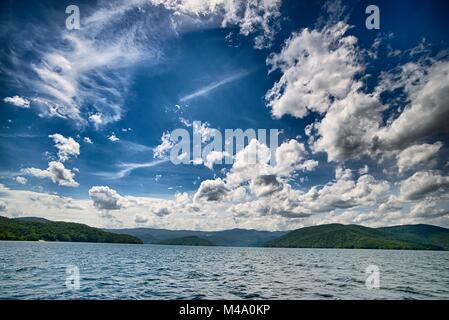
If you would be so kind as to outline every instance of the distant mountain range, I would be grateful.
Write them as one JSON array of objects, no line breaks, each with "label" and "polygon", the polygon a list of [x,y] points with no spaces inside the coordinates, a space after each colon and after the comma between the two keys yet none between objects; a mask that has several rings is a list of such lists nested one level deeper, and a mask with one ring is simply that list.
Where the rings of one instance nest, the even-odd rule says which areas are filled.
[{"label": "distant mountain range", "polygon": [[205,239],[213,245],[224,246],[278,247],[315,248],[346,248],[381,249],[449,250],[449,229],[430,225],[408,225],[379,228],[372,228],[356,225],[328,224],[323,225],[307,227],[292,231],[281,231],[275,232],[240,229],[235,229],[220,231],[205,231],[171,230],[145,228],[125,229],[107,229],[108,232],[127,234],[140,238],[144,243],[157,244],[165,244],[190,245],[191,237],[195,237],[195,243]]},{"label": "distant mountain range", "polygon": [[130,235],[107,232],[103,230],[82,224],[65,222],[56,222],[41,218],[31,217],[18,218],[12,219],[0,216],[0,240],[38,241],[40,240],[49,241],[78,242],[124,243],[138,244],[143,242],[140,239]]},{"label": "distant mountain range", "polygon": [[103,229],[106,231],[114,233],[128,234],[141,239],[144,243],[153,244],[160,244],[162,241],[194,236],[211,242],[213,244],[219,246],[237,246],[244,247],[262,246],[267,242],[275,239],[287,233],[286,231],[278,231],[274,232],[243,229],[233,229],[221,231],[202,231],[180,230],[170,230],[146,228],[134,228],[130,229]]},{"label": "distant mountain range", "polygon": [[60,222],[55,222],[41,218],[31,217],[10,219],[0,216],[0,240],[24,240],[35,241],[39,240],[54,241],[132,243],[141,243],[171,245],[209,246],[271,247],[294,248],[339,248],[380,249],[429,250],[449,250],[449,229],[425,224],[372,228],[356,225],[329,224],[301,228],[293,231],[278,231],[274,232],[242,229],[234,229],[219,231],[206,231],[172,230],[145,228],[117,229],[99,229],[76,223]]}]

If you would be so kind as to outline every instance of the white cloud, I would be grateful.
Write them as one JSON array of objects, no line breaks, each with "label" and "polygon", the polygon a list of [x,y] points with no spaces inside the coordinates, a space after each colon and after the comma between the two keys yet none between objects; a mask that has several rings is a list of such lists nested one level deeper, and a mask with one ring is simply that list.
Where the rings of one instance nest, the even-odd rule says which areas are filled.
[{"label": "white cloud", "polygon": [[367,174],[369,173],[369,169],[368,165],[364,165],[363,167],[358,170],[358,173],[361,175]]},{"label": "white cloud", "polygon": [[100,113],[95,113],[97,114],[90,115],[88,119],[94,124],[94,126],[98,128],[100,126],[104,123],[103,120],[103,115]]},{"label": "white cloud", "polygon": [[275,34],[276,20],[280,15],[279,11],[282,0],[220,0],[208,1],[186,0],[152,0],[153,3],[160,4],[173,11],[178,15],[182,14],[186,15],[199,17],[222,16],[221,26],[224,27],[235,25],[239,26],[241,34],[247,36],[251,34],[258,33],[254,40],[254,44],[256,48],[262,48],[270,46]]},{"label": "white cloud", "polygon": [[[279,118],[288,114],[298,118],[303,118],[311,112],[323,114],[322,119],[306,127],[306,134],[314,152],[327,152],[328,161],[344,161],[350,159],[358,159],[364,156],[382,159],[394,157],[412,144],[422,144],[426,140],[438,138],[449,135],[449,130],[445,121],[449,116],[449,61],[440,61],[426,58],[407,63],[381,75],[379,82],[371,93],[366,88],[363,76],[365,70],[364,59],[365,52],[357,46],[357,39],[353,36],[345,35],[349,27],[346,23],[340,22],[333,25],[327,24],[321,29],[305,29],[292,35],[286,42],[280,53],[271,55],[267,61],[273,70],[279,69],[282,73],[281,78],[266,95],[267,105],[271,107],[273,116]],[[384,122],[384,111],[389,109],[389,101],[384,105],[379,97],[386,91],[402,90],[407,98],[403,101],[397,100],[393,104],[400,103],[399,109]],[[401,161],[401,172],[406,169]]]},{"label": "white cloud", "polygon": [[198,134],[201,138],[201,142],[204,143],[211,139],[213,135],[217,130],[218,129],[211,128],[209,123],[205,122],[194,121],[192,124],[194,134]]},{"label": "white cloud", "polygon": [[266,145],[261,143],[258,140],[252,139],[246,147],[235,155],[235,160],[229,173],[227,174],[226,179],[227,183],[231,186],[237,186],[261,175],[273,174],[274,168],[268,164],[271,157],[271,151]]},{"label": "white cloud", "polygon": [[400,152],[397,156],[397,162],[399,173],[409,170],[414,169],[421,164],[426,164],[427,166],[436,164],[432,160],[436,155],[442,146],[442,142],[437,142],[433,144],[429,144],[413,145],[407,148]]},{"label": "white cloud", "polygon": [[[420,77],[414,82],[415,77],[404,77],[408,80],[403,83],[401,80],[396,86],[403,87],[408,96],[410,103],[399,116],[389,125],[382,129],[379,133],[379,137],[383,145],[387,148],[393,149],[431,137],[449,134],[449,128],[446,121],[449,117],[449,61],[437,61],[428,66],[420,66],[421,71],[416,74]],[[410,74],[406,71],[406,75]]]},{"label": "white cloud", "polygon": [[110,188],[106,186],[93,186],[89,191],[89,196],[93,202],[93,205],[97,208],[101,210],[117,210],[123,207],[123,197],[118,194],[115,190]]},{"label": "white cloud", "polygon": [[37,168],[27,168],[22,170],[22,172],[41,179],[45,179],[47,178],[52,180],[52,182],[57,184],[61,186],[72,187],[78,187],[79,183],[74,180],[75,174],[69,169],[65,168],[63,163],[55,161],[48,162],[48,167],[45,171]]},{"label": "white cloud", "polygon": [[219,178],[214,180],[206,180],[202,182],[194,197],[194,201],[199,201],[203,200],[208,201],[217,201],[221,200],[226,197],[229,190],[226,186],[225,182]]},{"label": "white cloud", "polygon": [[15,181],[20,184],[24,185],[27,184],[28,180],[25,177],[19,176],[15,177],[14,176],[14,181]]},{"label": "white cloud", "polygon": [[0,201],[0,212],[3,212],[7,210],[7,206],[5,202],[1,200]]},{"label": "white cloud", "polygon": [[293,139],[280,145],[276,150],[275,159],[276,157],[276,165],[274,171],[278,174],[282,176],[290,176],[294,172],[298,170],[305,171],[311,171],[318,166],[318,162],[314,160],[306,160],[305,158],[307,154],[304,144],[300,143]]},{"label": "white cloud", "polygon": [[405,199],[412,200],[416,200],[421,199],[428,195],[433,194],[440,192],[447,192],[449,189],[449,177],[441,175],[433,171],[417,171],[410,177],[404,180],[400,184],[400,190],[401,196]]},{"label": "white cloud", "polygon": [[375,137],[379,129],[382,118],[380,112],[383,108],[376,97],[359,92],[352,92],[341,100],[335,101],[321,122],[315,125],[319,136],[313,146],[314,152],[326,152],[328,157],[328,161],[340,161],[352,158],[356,158],[376,152],[377,145]]},{"label": "white cloud", "polygon": [[276,175],[261,175],[252,180],[250,186],[251,191],[258,197],[262,197],[265,196],[270,195],[278,191],[282,190],[283,186],[283,184],[277,179]]},{"label": "white cloud", "polygon": [[[206,144],[216,133],[217,135],[218,130],[210,127],[209,123],[205,122],[194,121],[194,122],[188,124],[188,126],[192,126],[194,136],[198,136],[201,140],[201,144]],[[166,159],[171,149],[175,146],[175,141],[171,137],[171,133],[167,131],[162,134],[160,141],[162,142],[160,144],[153,148],[153,157],[160,159]],[[213,165],[211,161],[207,160],[207,156],[209,156],[211,160],[218,161],[222,159],[222,158],[228,154],[218,151],[212,151],[205,155],[203,153],[203,159],[199,158],[193,159],[193,163],[197,165],[204,163],[208,168],[212,169]],[[188,154],[184,153],[178,155],[178,160],[182,160],[187,158]],[[220,155],[221,159],[219,159]]]},{"label": "white cloud", "polygon": [[217,163],[221,163],[223,159],[227,156],[230,156],[229,153],[220,151],[212,151],[208,153],[206,157],[206,161],[204,163],[205,166],[212,170],[213,169],[213,165]]},{"label": "white cloud", "polygon": [[74,139],[70,137],[67,138],[59,134],[56,133],[48,136],[54,140],[55,146],[58,150],[58,153],[59,161],[64,162],[68,160],[71,156],[76,157],[80,154],[80,147],[79,143],[74,140]]},{"label": "white cloud", "polygon": [[136,215],[135,218],[136,219],[134,221],[138,224],[144,224],[148,222],[148,218],[146,217],[144,217],[140,215]]},{"label": "white cloud", "polygon": [[115,142],[121,140],[117,137],[115,136],[117,135],[113,134],[109,136],[108,139],[109,140],[113,142]]},{"label": "white cloud", "polygon": [[[262,48],[270,45],[274,37],[279,15],[281,0],[222,0],[214,1],[178,0],[155,0],[147,1],[137,0],[135,1],[118,1],[111,3],[96,3],[95,10],[89,6],[85,9],[81,29],[76,32],[69,31],[64,28],[54,28],[52,24],[45,24],[16,27],[12,30],[25,36],[32,33],[34,37],[25,43],[18,41],[14,43],[15,50],[7,57],[8,61],[4,69],[24,91],[38,92],[39,96],[31,99],[41,117],[59,117],[72,120],[79,125],[86,125],[88,120],[92,121],[97,128],[106,124],[119,121],[122,117],[129,87],[134,74],[132,66],[144,62],[149,66],[157,65],[166,58],[164,50],[167,41],[184,33],[214,27],[227,27],[237,26],[243,35],[254,35],[255,48]],[[32,49],[36,63],[30,63],[27,54]],[[50,41],[46,38],[48,34],[53,34]],[[20,106],[28,105],[21,100]]]},{"label": "white cloud", "polygon": [[447,216],[449,216],[449,209],[441,206],[442,202],[437,199],[433,198],[427,198],[422,201],[417,203],[412,209],[410,214],[412,218],[417,218],[432,219]]},{"label": "white cloud", "polygon": [[300,197],[302,205],[307,210],[311,212],[330,212],[339,209],[346,209],[360,207],[367,207],[382,203],[390,188],[389,183],[385,181],[379,181],[370,175],[363,175],[354,181],[351,171],[348,169],[336,168],[336,182],[328,183],[323,188],[313,187]]},{"label": "white cloud", "polygon": [[84,137],[83,140],[85,143],[89,144],[93,144],[92,140],[88,137]]},{"label": "white cloud", "polygon": [[161,160],[157,160],[143,163],[121,163],[117,165],[117,170],[112,172],[97,172],[93,174],[95,175],[104,177],[108,179],[120,179],[127,176],[133,171],[139,169],[148,168],[153,167],[166,162],[169,161],[166,159],[159,159]]},{"label": "white cloud", "polygon": [[153,154],[154,158],[157,158],[162,159],[166,157],[168,153],[174,145],[173,141],[171,140],[171,136],[169,132],[164,132],[162,135],[161,139],[161,143],[153,149]]},{"label": "white cloud", "polygon": [[246,72],[238,72],[234,74],[224,78],[216,82],[214,82],[198,89],[193,92],[186,95],[180,98],[180,102],[185,102],[201,96],[207,95],[210,92],[224,85],[237,80],[247,75],[250,72],[244,71]]},{"label": "white cloud", "polygon": [[153,211],[153,212],[156,216],[163,217],[170,214],[171,212],[169,208],[165,207],[161,207],[159,208],[158,208],[154,210]]},{"label": "white cloud", "polygon": [[8,103],[21,108],[29,108],[30,104],[30,101],[25,98],[21,97],[16,95],[17,96],[7,97],[6,97],[2,100],[6,103]]},{"label": "white cloud", "polygon": [[272,109],[273,116],[279,118],[287,114],[300,118],[305,117],[310,111],[324,113],[329,109],[334,99],[341,99],[347,96],[354,84],[354,75],[363,70],[359,62],[355,46],[357,38],[350,36],[344,36],[349,27],[346,23],[340,22],[333,27],[325,27],[322,31],[305,29],[298,33],[294,33],[286,42],[280,54],[272,54],[267,60],[267,64],[271,65],[272,70],[281,69],[282,77],[266,94],[267,103]]}]

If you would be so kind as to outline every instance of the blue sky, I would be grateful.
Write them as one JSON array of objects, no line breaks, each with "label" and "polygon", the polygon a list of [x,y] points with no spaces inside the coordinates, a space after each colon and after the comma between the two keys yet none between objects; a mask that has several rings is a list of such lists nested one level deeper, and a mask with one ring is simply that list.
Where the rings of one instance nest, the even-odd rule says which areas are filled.
[{"label": "blue sky", "polygon": [[[78,1],[81,29],[67,30],[65,8],[72,3],[63,1],[23,2],[3,1],[0,8],[1,33],[0,60],[0,209],[5,216],[43,216],[51,219],[81,222],[97,226],[145,226],[174,228],[219,229],[238,227],[261,229],[291,229],[299,226],[333,222],[366,224],[374,226],[422,222],[448,226],[448,142],[447,118],[449,114],[449,69],[447,3],[443,1],[422,2],[362,1],[236,1],[153,0],[149,1]],[[172,164],[167,155],[156,156],[155,152],[164,134],[178,128],[192,131],[192,121],[201,121],[206,129],[279,129],[278,163],[250,165],[236,157],[234,165]],[[380,8],[380,30],[367,30],[365,7],[374,3]],[[245,151],[265,152],[264,146],[253,143]]]}]

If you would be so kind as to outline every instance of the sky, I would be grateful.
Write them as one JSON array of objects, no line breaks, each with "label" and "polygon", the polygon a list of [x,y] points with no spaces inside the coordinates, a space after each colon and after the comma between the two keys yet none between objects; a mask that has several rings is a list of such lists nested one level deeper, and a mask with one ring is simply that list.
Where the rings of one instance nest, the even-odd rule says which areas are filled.
[{"label": "sky", "polygon": [[[110,228],[135,227],[207,230],[242,228],[264,230],[290,230],[305,226],[329,223],[352,223],[375,227],[404,224],[424,223],[449,227],[449,34],[448,1],[394,1],[166,0],[98,1],[5,1],[0,6],[0,215],[10,217],[33,216]],[[226,130],[276,130],[275,135],[265,140],[247,138],[243,149],[230,152],[205,148]],[[203,154],[195,158],[192,152],[175,153],[178,142],[170,133],[179,129],[200,137]],[[368,5],[376,5],[379,10],[379,28],[367,29]],[[79,28],[68,28],[66,20],[74,16],[65,9],[74,3],[79,9]],[[224,137],[223,146],[230,140]]]}]

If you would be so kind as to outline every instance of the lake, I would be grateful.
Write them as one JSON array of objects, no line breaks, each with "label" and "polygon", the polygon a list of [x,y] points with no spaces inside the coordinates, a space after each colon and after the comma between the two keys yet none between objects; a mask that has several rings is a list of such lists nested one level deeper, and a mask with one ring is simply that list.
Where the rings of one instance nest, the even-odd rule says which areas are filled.
[{"label": "lake", "polygon": [[[7,299],[449,299],[449,252],[423,251],[373,250],[307,249],[251,248],[225,247],[199,247],[110,244],[44,242],[12,242],[0,241],[0,299]],[[369,265],[376,265],[379,271],[379,288],[368,289],[365,282],[368,276],[365,271]],[[66,285],[67,267],[72,265],[79,269],[79,290]]]}]

